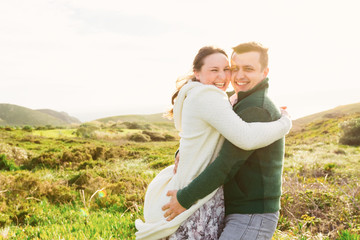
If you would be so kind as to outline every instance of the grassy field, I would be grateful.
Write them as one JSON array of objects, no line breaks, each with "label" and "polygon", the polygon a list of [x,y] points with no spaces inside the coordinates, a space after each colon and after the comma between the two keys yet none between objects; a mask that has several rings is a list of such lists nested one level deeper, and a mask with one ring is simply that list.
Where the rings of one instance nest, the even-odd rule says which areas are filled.
[{"label": "grassy field", "polygon": [[[173,155],[178,147],[178,138],[163,137],[169,135],[175,136],[178,134],[166,124],[162,128],[161,124],[146,126],[147,130],[139,129],[126,129],[114,124],[110,126],[98,126],[90,131],[77,131],[80,129],[24,130],[9,128],[0,128],[0,239],[134,239],[135,228],[134,221],[142,215],[143,200],[147,185],[161,169],[173,163]],[[283,190],[281,215],[274,239],[360,239],[360,164],[360,147],[338,144],[340,131],[339,123],[359,115],[312,122],[300,131],[290,133],[287,137],[283,179]],[[145,142],[137,142],[128,140],[135,135],[148,135],[143,138],[134,138]],[[108,135],[99,133],[112,133]]]},{"label": "grassy field", "polygon": [[32,135],[37,136],[49,138],[59,138],[64,137],[69,138],[76,137],[76,135],[74,134],[76,131],[76,129],[54,129],[50,130],[36,130],[32,131]]}]

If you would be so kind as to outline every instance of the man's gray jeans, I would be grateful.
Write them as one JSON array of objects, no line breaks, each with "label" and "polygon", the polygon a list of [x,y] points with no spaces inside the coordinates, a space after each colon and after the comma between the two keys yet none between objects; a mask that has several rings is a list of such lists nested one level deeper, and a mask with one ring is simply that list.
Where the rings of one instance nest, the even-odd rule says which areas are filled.
[{"label": "man's gray jeans", "polygon": [[223,231],[219,240],[270,240],[275,232],[277,224],[279,217],[279,211],[274,213],[254,214],[231,214],[225,217],[225,227]]}]

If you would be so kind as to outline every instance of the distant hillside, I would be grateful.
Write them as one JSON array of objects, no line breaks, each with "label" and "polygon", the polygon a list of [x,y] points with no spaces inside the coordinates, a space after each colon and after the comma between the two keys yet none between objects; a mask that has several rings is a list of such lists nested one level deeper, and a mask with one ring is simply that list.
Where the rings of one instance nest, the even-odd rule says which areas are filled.
[{"label": "distant hillside", "polygon": [[156,113],[158,114],[139,115],[123,115],[105,118],[94,120],[97,121],[105,123],[111,121],[115,122],[119,121],[124,122],[144,122],[148,123],[163,122],[167,122],[169,123],[173,121],[167,119],[163,117],[163,113]]},{"label": "distant hillside", "polygon": [[18,126],[16,125],[24,126],[22,125],[41,126],[48,125],[59,126],[67,125],[69,124],[65,121],[48,114],[40,111],[34,110],[24,107],[11,104],[0,104],[0,125],[5,126],[3,125]]},{"label": "distant hillside", "polygon": [[[315,121],[331,119],[332,118],[338,118],[347,115],[356,113],[360,113],[360,102],[352,104],[339,106],[333,109],[332,109],[314,114],[301,118],[297,119],[293,121],[293,126],[292,131],[300,130],[310,123]],[[119,121],[124,122],[144,122],[148,123],[161,122],[166,122],[168,123],[173,122],[163,117],[163,113],[157,113],[159,114],[139,115],[123,115],[111,117],[103,118],[95,120],[101,122],[105,123],[111,121],[115,122]]]},{"label": "distant hillside", "polygon": [[39,111],[45,113],[63,121],[69,124],[76,123],[76,124],[80,124],[82,122],[76,118],[69,115],[65,112],[59,112],[49,109],[39,109],[36,111]]},{"label": "distant hillside", "polygon": [[308,124],[315,121],[331,119],[332,118],[338,118],[347,115],[356,113],[360,113],[360,103],[353,103],[355,104],[344,105],[336,107],[336,108],[321,112],[297,119],[293,121],[293,126],[292,131],[295,131],[300,130],[306,126]]}]

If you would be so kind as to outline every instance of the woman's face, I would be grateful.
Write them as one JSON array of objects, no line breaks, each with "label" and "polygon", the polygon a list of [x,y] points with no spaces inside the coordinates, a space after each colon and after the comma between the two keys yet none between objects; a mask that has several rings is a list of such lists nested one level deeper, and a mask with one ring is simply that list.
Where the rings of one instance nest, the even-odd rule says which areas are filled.
[{"label": "woman's face", "polygon": [[220,53],[215,53],[205,57],[203,66],[201,67],[200,71],[194,71],[195,76],[201,83],[209,85],[213,85],[224,91],[226,90],[228,86],[230,81],[231,73],[228,59],[224,54]]}]

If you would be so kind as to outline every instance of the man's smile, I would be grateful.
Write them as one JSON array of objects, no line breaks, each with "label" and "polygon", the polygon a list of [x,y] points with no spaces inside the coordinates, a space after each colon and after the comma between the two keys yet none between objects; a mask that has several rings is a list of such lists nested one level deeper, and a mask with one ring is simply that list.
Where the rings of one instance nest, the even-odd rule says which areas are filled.
[{"label": "man's smile", "polygon": [[242,86],[250,83],[250,81],[235,81],[235,85],[236,83],[237,85]]}]

